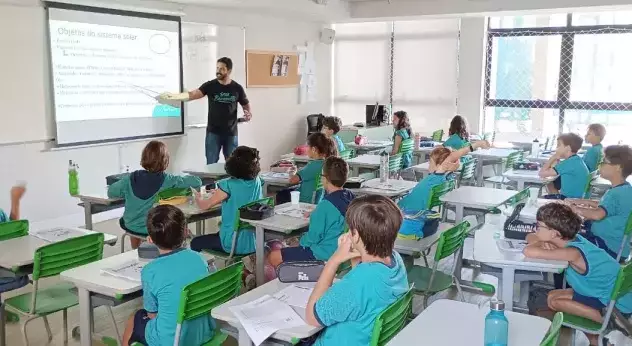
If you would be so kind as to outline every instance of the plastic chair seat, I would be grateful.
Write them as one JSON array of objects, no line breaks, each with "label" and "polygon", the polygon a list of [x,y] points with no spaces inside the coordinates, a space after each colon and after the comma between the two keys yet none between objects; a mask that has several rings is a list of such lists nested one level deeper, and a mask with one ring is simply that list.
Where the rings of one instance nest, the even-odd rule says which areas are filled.
[{"label": "plastic chair seat", "polygon": [[432,286],[428,287],[432,273],[432,269],[425,267],[414,265],[408,272],[408,278],[409,284],[413,285],[413,291],[422,294],[434,293],[441,292],[453,286],[453,279],[451,275],[444,273],[440,271],[436,271],[433,279]]},{"label": "plastic chair seat", "polygon": [[[36,307],[34,313],[36,315],[46,315],[60,311],[78,305],[78,298],[72,290],[74,289],[74,285],[67,283],[61,283],[52,287],[37,290],[37,294]],[[33,291],[4,300],[6,305],[25,314],[31,314],[31,306]]]},{"label": "plastic chair seat", "polygon": [[593,321],[589,319],[574,315],[566,313],[565,312],[563,320],[563,325],[569,327],[577,329],[589,331],[598,332],[602,326],[602,324]]}]

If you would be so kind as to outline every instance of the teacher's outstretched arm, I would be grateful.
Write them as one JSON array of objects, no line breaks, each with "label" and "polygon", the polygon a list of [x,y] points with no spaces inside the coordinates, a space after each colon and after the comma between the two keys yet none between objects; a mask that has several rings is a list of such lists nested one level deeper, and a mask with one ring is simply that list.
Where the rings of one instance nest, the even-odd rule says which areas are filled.
[{"label": "teacher's outstretched arm", "polygon": [[191,91],[187,91],[180,93],[173,93],[167,92],[160,94],[157,98],[158,102],[179,101],[190,101],[199,99],[204,97],[205,95],[201,90],[197,89]]}]

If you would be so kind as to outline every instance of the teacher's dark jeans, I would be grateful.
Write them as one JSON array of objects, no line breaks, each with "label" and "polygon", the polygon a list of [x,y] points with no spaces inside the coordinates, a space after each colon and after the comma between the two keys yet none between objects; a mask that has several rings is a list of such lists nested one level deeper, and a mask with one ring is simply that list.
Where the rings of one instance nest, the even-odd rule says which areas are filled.
[{"label": "teacher's dark jeans", "polygon": [[222,135],[216,134],[211,132],[207,132],[206,137],[205,144],[205,148],[207,164],[218,163],[220,150],[221,148],[223,153],[225,159],[227,159],[235,149],[238,145],[238,136]]}]

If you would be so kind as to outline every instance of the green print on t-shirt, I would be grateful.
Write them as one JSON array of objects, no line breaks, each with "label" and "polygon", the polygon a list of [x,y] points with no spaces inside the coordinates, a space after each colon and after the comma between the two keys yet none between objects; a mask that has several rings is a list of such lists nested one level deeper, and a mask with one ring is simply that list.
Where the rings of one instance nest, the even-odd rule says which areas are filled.
[{"label": "green print on t-shirt", "polygon": [[217,93],[214,97],[214,101],[216,102],[225,103],[232,103],[236,102],[236,96],[233,95],[233,94],[226,92],[222,92],[218,94]]}]

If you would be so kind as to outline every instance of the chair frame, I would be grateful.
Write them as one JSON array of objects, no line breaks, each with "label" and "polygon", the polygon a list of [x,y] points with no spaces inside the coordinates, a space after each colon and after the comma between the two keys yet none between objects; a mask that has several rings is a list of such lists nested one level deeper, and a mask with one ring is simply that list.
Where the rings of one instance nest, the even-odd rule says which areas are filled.
[{"label": "chair frame", "polygon": [[443,128],[438,130],[434,131],[431,136],[432,141],[437,142],[441,142],[443,138],[444,132]]},{"label": "chair frame", "polygon": [[410,288],[407,292],[390,305],[377,316],[371,334],[370,346],[381,346],[385,345],[400,331],[406,326],[407,319],[412,313],[412,306],[413,296],[412,291]]},{"label": "chair frame", "polygon": [[460,174],[458,176],[457,184],[457,188],[461,186],[464,181],[469,182],[473,179],[475,180],[476,174],[477,158],[472,157],[466,161],[462,163]]},{"label": "chair frame", "polygon": [[554,316],[552,323],[544,338],[541,342],[539,346],[557,346],[559,341],[560,333],[564,316],[563,312],[557,312]]}]

